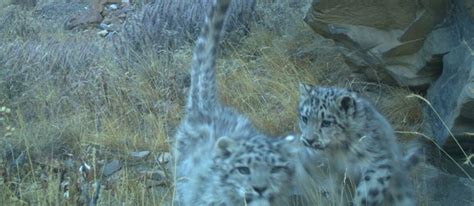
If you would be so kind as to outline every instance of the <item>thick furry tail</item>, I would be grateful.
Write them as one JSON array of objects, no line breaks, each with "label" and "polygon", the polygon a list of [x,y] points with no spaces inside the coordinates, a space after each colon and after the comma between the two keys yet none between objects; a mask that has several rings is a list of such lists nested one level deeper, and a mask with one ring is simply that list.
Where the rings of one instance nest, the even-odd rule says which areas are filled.
[{"label": "thick furry tail", "polygon": [[188,98],[187,107],[188,110],[196,108],[202,109],[213,108],[217,103],[217,93],[215,65],[218,45],[226,16],[226,14],[231,0],[214,0],[212,8],[209,14],[205,19],[205,22],[200,35],[197,40],[192,62],[191,81],[191,85]]}]

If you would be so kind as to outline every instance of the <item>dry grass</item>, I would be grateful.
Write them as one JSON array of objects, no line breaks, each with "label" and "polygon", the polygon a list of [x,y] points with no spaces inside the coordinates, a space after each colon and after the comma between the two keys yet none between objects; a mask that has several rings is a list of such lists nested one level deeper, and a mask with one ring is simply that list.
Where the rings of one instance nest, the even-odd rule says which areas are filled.
[{"label": "dry grass", "polygon": [[[199,33],[204,18],[212,1],[208,0],[174,1],[176,0],[157,0],[143,6],[141,10],[128,18],[124,26],[123,39],[123,44],[126,44],[134,50],[142,52],[144,48],[152,48],[157,51],[181,48],[196,38]],[[256,0],[247,0],[245,1],[233,1],[226,20],[226,38],[237,37],[246,32],[251,22],[255,21],[254,12]]]},{"label": "dry grass", "polygon": [[295,130],[293,121],[296,119],[296,103],[298,95],[295,89],[300,81],[309,82],[316,82],[309,67],[301,67],[295,66],[289,58],[287,45],[284,43],[293,43],[294,39],[277,38],[269,31],[256,29],[255,33],[251,33],[249,37],[244,40],[240,48],[236,48],[229,45],[229,59],[232,61],[224,60],[221,64],[220,73],[217,78],[220,78],[219,87],[221,90],[221,95],[224,102],[241,110],[253,119],[256,126],[269,133],[276,135],[290,132]]},{"label": "dry grass", "polygon": [[[2,150],[0,173],[3,179],[0,183],[0,202],[7,204],[18,204],[50,205],[75,204],[81,197],[78,181],[81,175],[77,172],[82,162],[92,166],[89,178],[91,189],[96,181],[104,185],[100,195],[99,205],[162,205],[167,203],[172,192],[171,185],[154,187],[155,182],[150,176],[138,174],[142,170],[163,170],[156,160],[160,153],[168,151],[170,138],[182,115],[181,111],[189,81],[188,69],[191,58],[192,45],[188,43],[179,44],[180,49],[170,50],[136,43],[124,44],[119,41],[112,45],[91,33],[66,33],[61,30],[49,29],[37,22],[31,11],[18,12],[20,8],[0,3],[0,106],[8,107],[10,112],[0,111],[0,130]],[[269,8],[256,5],[259,22],[250,24],[248,35],[224,42],[218,66],[219,89],[222,101],[237,108],[251,118],[258,128],[275,135],[296,132],[296,104],[298,99],[297,86],[299,82],[330,85],[349,85],[346,81],[336,81],[334,75],[341,77],[347,67],[338,53],[322,53],[314,60],[292,60],[293,52],[299,48],[317,42],[323,45],[319,49],[325,51],[332,44],[314,35],[302,20],[300,11],[291,9],[284,5],[279,5]],[[398,130],[417,132],[420,119],[420,104],[418,100],[403,98],[411,92],[404,89],[389,88],[378,105]],[[112,159],[120,160],[124,166],[120,171],[107,178],[101,176],[101,168]],[[131,151],[152,151],[150,156],[141,160],[130,158]],[[124,40],[139,37],[135,30]],[[64,182],[68,183],[69,197],[65,197]],[[143,22],[135,24],[152,24],[142,17]],[[87,192],[92,195],[93,189]]]}]

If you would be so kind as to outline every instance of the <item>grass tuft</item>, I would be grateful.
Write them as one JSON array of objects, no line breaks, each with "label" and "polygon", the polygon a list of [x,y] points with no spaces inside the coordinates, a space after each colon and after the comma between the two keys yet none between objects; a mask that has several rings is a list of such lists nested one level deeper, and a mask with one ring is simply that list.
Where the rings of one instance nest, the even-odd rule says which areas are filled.
[{"label": "grass tuft", "polygon": [[[169,149],[169,143],[180,120],[190,79],[189,73],[193,44],[208,1],[201,4],[164,0],[132,9],[122,34],[106,39],[98,37],[95,30],[69,33],[59,29],[63,27],[43,22],[32,10],[0,2],[0,105],[0,177],[0,202],[7,204],[61,205],[78,203],[93,196],[96,182],[102,184],[98,205],[166,205],[170,201],[173,190],[166,164],[159,160]],[[304,13],[302,7],[293,7],[291,1],[236,1],[228,21],[228,31],[221,47],[217,74],[221,100],[248,115],[258,128],[275,135],[297,132],[296,121],[297,88],[299,82],[321,85],[358,87],[366,93],[376,90],[371,96],[380,110],[387,116],[401,136],[420,136],[421,102],[416,98],[404,98],[411,93],[406,89],[394,88],[379,84],[351,81],[350,70],[332,42],[315,35],[302,19]],[[101,172],[113,159],[119,161],[122,167],[118,172],[106,177]],[[151,151],[150,156],[135,160],[130,154],[137,151]],[[84,163],[92,167],[87,174],[77,172]],[[321,199],[320,194],[315,194],[314,199]],[[469,161],[473,155],[465,155]]]}]

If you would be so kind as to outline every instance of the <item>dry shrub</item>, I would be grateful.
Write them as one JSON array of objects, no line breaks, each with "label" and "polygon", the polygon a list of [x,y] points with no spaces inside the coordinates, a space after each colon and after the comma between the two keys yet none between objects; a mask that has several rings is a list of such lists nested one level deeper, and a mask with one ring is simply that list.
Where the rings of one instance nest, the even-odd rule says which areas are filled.
[{"label": "dry shrub", "polygon": [[38,0],[10,0],[12,5],[18,5],[25,8],[32,8],[36,6],[38,2]]},{"label": "dry shrub", "polygon": [[1,13],[0,18],[0,39],[2,39],[2,42],[7,42],[5,41],[18,38],[25,39],[33,39],[37,38],[40,29],[40,25],[34,19],[31,11],[26,10],[18,6],[10,6],[0,10]]},{"label": "dry shrub", "polygon": [[[18,181],[7,180],[8,185],[16,185],[12,188],[0,187],[10,192],[6,193],[31,204],[39,204],[47,202],[64,201],[62,196],[58,196],[59,174],[38,167],[38,162],[46,163],[45,168],[51,168],[50,162],[62,162],[65,154],[72,154],[74,158],[72,172],[76,171],[78,158],[85,158],[83,154],[90,145],[99,145],[97,150],[108,155],[100,156],[100,161],[113,157],[125,157],[132,151],[142,150],[157,151],[167,151],[167,139],[179,118],[180,108],[179,100],[182,96],[185,79],[180,80],[188,66],[186,59],[190,59],[189,52],[181,52],[159,55],[151,53],[129,62],[117,55],[95,37],[73,36],[64,39],[42,38],[38,41],[17,39],[0,43],[0,93],[3,103],[12,107],[14,115],[12,123],[17,129],[14,135],[7,139],[14,147],[28,155],[28,163],[21,169],[27,173],[48,174],[48,179],[39,180],[37,176],[26,177],[22,173],[17,177]],[[119,188],[120,197],[128,198],[130,194],[139,199],[142,192],[132,192],[145,186],[142,182],[128,187]],[[160,202],[164,193],[140,201],[153,202]],[[95,159],[87,156],[86,161],[96,169],[100,168]],[[104,199],[115,199],[116,193],[103,192]],[[130,179],[124,178],[123,184],[118,180],[116,185],[128,185]],[[41,185],[41,191],[47,190],[47,195],[38,195],[38,189]],[[7,196],[1,196],[2,200],[11,199]],[[122,172],[123,176],[128,176],[128,172]],[[76,193],[71,189],[72,196]],[[133,201],[127,198],[126,202]]]},{"label": "dry shrub", "polygon": [[[129,44],[138,51],[143,51],[144,48],[151,47],[156,51],[179,48],[187,43],[192,42],[198,36],[205,15],[210,7],[212,0],[194,0],[190,1],[180,0],[158,0],[151,3],[144,5],[139,13],[129,18],[124,26],[124,42]],[[226,22],[226,31],[234,33],[245,33],[253,19],[253,13],[256,1],[254,0],[241,0],[232,2]]]},{"label": "dry shrub", "polygon": [[[218,71],[220,94],[221,98],[225,103],[233,106],[249,116],[257,127],[273,135],[281,135],[296,132],[295,124],[296,120],[296,107],[298,99],[298,82],[318,83],[317,76],[312,73],[314,69],[307,65],[296,65],[290,58],[291,51],[298,45],[307,44],[312,41],[313,37],[304,23],[299,13],[285,6],[288,4],[278,4],[260,3],[257,7],[258,11],[268,9],[266,13],[259,13],[259,22],[253,25],[250,33],[237,44],[228,41],[222,46],[226,51],[219,62]],[[281,21],[275,16],[284,11],[287,16],[285,21],[292,21],[292,24],[281,24],[280,29],[275,29],[276,25],[270,24]]]},{"label": "dry shrub", "polygon": [[[72,106],[74,102],[79,103],[77,99],[59,99],[68,96],[68,93],[80,92],[82,87],[92,81],[96,81],[96,75],[92,78],[90,72],[99,72],[91,68],[97,65],[97,59],[100,49],[95,45],[87,43],[84,39],[69,39],[65,41],[53,40],[46,40],[38,42],[33,40],[24,42],[17,40],[1,46],[0,63],[5,68],[1,70],[2,76],[1,84],[6,89],[5,93],[18,107],[22,107],[34,109],[34,105],[38,105],[38,98],[42,99],[48,104],[47,108],[55,110],[55,111],[42,111],[48,113],[54,113],[59,114],[65,112],[63,105],[67,105]],[[58,99],[43,99],[49,96],[53,96]],[[56,95],[50,95],[53,91],[59,92]],[[93,88],[86,88],[87,91],[94,91]],[[41,110],[26,113],[32,114]],[[85,97],[92,99],[90,95]]]}]

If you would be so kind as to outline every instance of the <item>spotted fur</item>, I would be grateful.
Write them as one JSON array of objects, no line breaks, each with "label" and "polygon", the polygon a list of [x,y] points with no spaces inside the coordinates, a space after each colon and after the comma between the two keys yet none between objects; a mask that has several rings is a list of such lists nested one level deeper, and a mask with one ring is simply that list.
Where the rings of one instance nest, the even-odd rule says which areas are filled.
[{"label": "spotted fur", "polygon": [[[340,88],[327,88],[301,84],[300,88],[299,117],[299,126],[301,133],[300,141],[308,148],[304,167],[309,175],[319,180],[323,189],[333,194],[337,194],[344,190],[339,186],[344,184],[349,185],[355,185],[355,191],[351,191],[354,198],[351,202],[355,205],[387,205],[410,206],[416,204],[412,184],[408,176],[408,169],[419,160],[414,155],[406,158],[402,156],[401,152],[392,128],[386,119],[367,101],[360,97],[356,93]],[[324,167],[315,167],[315,162],[320,163]]]},{"label": "spotted fur", "polygon": [[174,152],[176,164],[175,175],[176,190],[174,201],[175,205],[204,205],[227,206],[239,205],[266,206],[279,204],[286,205],[288,192],[292,187],[292,180],[295,172],[292,160],[294,154],[293,149],[290,145],[291,139],[287,138],[283,139],[270,137],[256,130],[248,119],[231,108],[224,106],[218,101],[215,74],[215,62],[220,33],[224,23],[226,11],[230,4],[230,0],[216,0],[214,4],[197,41],[194,52],[191,73],[191,85],[186,108],[186,114],[178,128],[175,137]]}]

